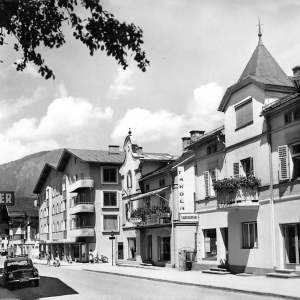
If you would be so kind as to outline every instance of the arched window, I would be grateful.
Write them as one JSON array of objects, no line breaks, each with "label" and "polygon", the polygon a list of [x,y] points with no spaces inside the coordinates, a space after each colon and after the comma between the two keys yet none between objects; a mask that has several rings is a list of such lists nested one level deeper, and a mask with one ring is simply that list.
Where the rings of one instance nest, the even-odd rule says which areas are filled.
[{"label": "arched window", "polygon": [[127,188],[132,188],[132,175],[130,169],[127,174]]}]

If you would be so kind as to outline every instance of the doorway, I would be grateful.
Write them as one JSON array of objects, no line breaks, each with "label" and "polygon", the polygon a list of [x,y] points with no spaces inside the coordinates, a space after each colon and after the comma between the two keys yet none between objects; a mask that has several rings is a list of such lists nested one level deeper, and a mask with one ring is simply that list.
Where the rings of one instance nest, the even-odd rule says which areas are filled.
[{"label": "doorway", "polygon": [[300,248],[299,250],[300,242],[299,244],[300,230],[300,224],[291,224],[287,225],[283,225],[284,244],[284,250],[285,258],[284,262],[286,268],[290,268],[294,269],[296,265],[298,265],[300,260],[299,258]]},{"label": "doorway", "polygon": [[149,262],[152,258],[152,235],[148,235],[147,238],[147,260],[149,260]]}]

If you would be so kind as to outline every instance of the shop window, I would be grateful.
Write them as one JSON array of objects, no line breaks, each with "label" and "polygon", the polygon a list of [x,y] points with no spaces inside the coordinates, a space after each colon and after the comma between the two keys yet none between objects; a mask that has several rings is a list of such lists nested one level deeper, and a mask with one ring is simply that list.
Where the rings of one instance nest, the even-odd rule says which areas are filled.
[{"label": "shop window", "polygon": [[117,170],[118,170],[117,167],[102,167],[102,183],[106,183],[110,184],[114,183],[118,183]]},{"label": "shop window", "polygon": [[170,252],[170,237],[158,237],[158,247],[159,261],[170,261],[171,257]]},{"label": "shop window", "polygon": [[116,207],[117,205],[117,192],[103,192],[103,206],[106,207]]},{"label": "shop window", "polygon": [[244,104],[239,105],[235,108],[236,116],[236,129],[249,125],[253,123],[253,108],[252,99],[249,100],[249,101],[242,103]]},{"label": "shop window", "polygon": [[103,231],[109,232],[114,231],[119,231],[118,216],[119,215],[103,215]]},{"label": "shop window", "polygon": [[203,229],[204,241],[204,259],[211,260],[217,260],[217,238],[216,229],[205,229],[204,231]]},{"label": "shop window", "polygon": [[256,248],[258,247],[257,234],[257,222],[251,222],[247,223],[242,223],[242,227],[243,243],[243,248],[248,249]]}]

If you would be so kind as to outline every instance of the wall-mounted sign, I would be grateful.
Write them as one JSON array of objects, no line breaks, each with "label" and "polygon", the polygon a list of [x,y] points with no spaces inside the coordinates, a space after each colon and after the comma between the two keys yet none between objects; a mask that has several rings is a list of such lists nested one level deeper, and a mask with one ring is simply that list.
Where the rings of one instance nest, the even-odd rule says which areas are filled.
[{"label": "wall-mounted sign", "polygon": [[0,191],[0,205],[14,206],[14,192],[8,191],[10,192],[6,191]]},{"label": "wall-mounted sign", "polygon": [[184,167],[178,167],[178,185],[179,203],[179,213],[184,212],[185,210],[185,205],[184,188]]},{"label": "wall-mounted sign", "polygon": [[198,215],[194,213],[187,213],[183,214],[180,214],[180,221],[185,222],[197,222],[198,220]]}]

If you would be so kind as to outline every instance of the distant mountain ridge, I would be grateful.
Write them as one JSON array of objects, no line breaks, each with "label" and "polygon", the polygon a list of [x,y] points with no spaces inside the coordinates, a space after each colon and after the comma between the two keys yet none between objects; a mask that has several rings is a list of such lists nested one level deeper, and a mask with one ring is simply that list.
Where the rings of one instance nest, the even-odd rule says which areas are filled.
[{"label": "distant mountain ridge", "polygon": [[15,191],[15,197],[18,198],[25,197],[29,197],[33,194],[33,190],[36,184],[45,163],[49,163],[56,166],[62,153],[64,149],[55,149],[57,150],[39,152],[11,162],[0,165],[0,191]]}]

